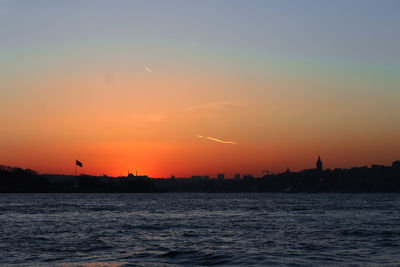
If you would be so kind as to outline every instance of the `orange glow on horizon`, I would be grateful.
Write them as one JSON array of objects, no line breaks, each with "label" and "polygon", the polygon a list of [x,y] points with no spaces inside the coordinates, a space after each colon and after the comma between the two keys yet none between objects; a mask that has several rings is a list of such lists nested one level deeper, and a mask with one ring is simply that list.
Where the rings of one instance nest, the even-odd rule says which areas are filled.
[{"label": "orange glow on horizon", "polygon": [[[329,86],[323,83],[293,80],[276,77],[235,76],[231,73],[215,73],[211,70],[202,69],[168,68],[165,63],[159,65],[150,72],[142,66],[113,66],[91,67],[61,72],[48,70],[45,76],[31,74],[20,80],[13,80],[4,85],[13,88],[26,88],[27,92],[21,97],[17,94],[10,96],[20,101],[18,108],[6,102],[1,117],[5,126],[1,131],[0,154],[1,164],[30,168],[42,173],[73,174],[75,157],[85,164],[78,172],[94,175],[122,176],[134,171],[154,177],[189,177],[193,175],[214,175],[224,172],[228,178],[237,173],[261,176],[264,169],[297,170],[312,168],[317,156],[321,155],[326,168],[358,166],[374,163],[388,164],[397,159],[400,146],[398,139],[398,125],[391,122],[391,117],[381,121],[370,107],[374,102],[366,99],[354,100],[349,104],[339,96],[330,95],[316,90],[306,97],[303,93],[308,87]],[[257,91],[257,95],[247,94],[245,88]],[[238,144],[219,142],[214,140],[233,141]],[[376,121],[374,125],[382,127],[373,128],[371,122],[372,118]],[[213,139],[199,138],[199,134]],[[340,88],[340,84],[334,84],[334,89]]]}]

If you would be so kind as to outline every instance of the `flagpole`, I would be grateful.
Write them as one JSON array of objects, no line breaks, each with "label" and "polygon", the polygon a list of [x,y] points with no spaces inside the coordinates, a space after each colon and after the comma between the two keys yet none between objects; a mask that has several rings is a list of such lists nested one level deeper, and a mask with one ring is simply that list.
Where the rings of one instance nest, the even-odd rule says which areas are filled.
[{"label": "flagpole", "polygon": [[77,169],[76,160],[75,163],[75,176],[77,176]]}]

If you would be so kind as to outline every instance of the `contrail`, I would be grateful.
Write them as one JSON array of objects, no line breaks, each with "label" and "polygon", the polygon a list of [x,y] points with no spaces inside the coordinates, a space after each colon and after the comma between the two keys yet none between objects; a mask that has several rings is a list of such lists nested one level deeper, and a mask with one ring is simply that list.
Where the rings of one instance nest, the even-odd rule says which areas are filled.
[{"label": "contrail", "polygon": [[205,137],[200,135],[196,135],[196,137],[203,138],[203,137],[210,140],[221,143],[228,144],[232,144],[236,145],[239,144],[233,141],[226,141],[211,137],[205,136]]},{"label": "contrail", "polygon": [[153,72],[152,71],[150,68],[146,67],[145,66],[145,70],[149,72]]},{"label": "contrail", "polygon": [[237,143],[233,141],[225,141],[210,137],[206,137],[207,139],[222,143],[229,144],[234,144],[236,145]]}]

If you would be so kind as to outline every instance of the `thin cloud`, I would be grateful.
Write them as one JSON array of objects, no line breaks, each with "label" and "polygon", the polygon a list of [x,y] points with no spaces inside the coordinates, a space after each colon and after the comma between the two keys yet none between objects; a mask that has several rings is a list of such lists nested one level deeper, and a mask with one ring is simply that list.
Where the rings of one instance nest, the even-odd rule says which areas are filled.
[{"label": "thin cloud", "polygon": [[134,120],[146,122],[153,122],[151,123],[159,122],[166,118],[167,115],[166,114],[158,113],[151,113],[149,114],[132,114],[132,116],[131,116]]},{"label": "thin cloud", "polygon": [[230,101],[214,101],[216,102],[211,102],[203,104],[189,106],[187,109],[188,111],[203,110],[227,110],[238,106],[240,105],[236,102]]},{"label": "thin cloud", "polygon": [[239,144],[233,141],[225,141],[215,138],[210,137],[206,137],[207,139],[222,143],[227,144],[236,144],[234,145]]},{"label": "thin cloud", "polygon": [[226,144],[231,144],[236,145],[239,143],[232,141],[228,141],[222,140],[215,138],[206,136],[196,135],[196,137],[201,138],[206,138],[206,139],[221,143]]},{"label": "thin cloud", "polygon": [[152,69],[148,68],[150,67],[145,67],[145,70],[148,72],[153,72]]}]

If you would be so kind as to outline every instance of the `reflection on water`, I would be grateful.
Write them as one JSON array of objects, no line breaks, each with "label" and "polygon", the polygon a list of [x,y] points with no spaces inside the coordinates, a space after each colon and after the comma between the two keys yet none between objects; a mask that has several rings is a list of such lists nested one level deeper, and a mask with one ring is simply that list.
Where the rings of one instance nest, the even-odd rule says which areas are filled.
[{"label": "reflection on water", "polygon": [[125,266],[129,264],[130,263],[124,262],[109,262],[105,261],[107,262],[98,262],[80,263],[63,263],[59,264],[60,266],[69,267],[79,266],[86,267],[104,267],[102,266],[116,267]]},{"label": "reflection on water", "polygon": [[0,196],[0,264],[66,266],[146,266],[217,265],[243,266],[288,265],[292,264],[305,265],[340,265],[355,264],[386,265],[400,263],[400,195],[392,194],[5,194]]}]

